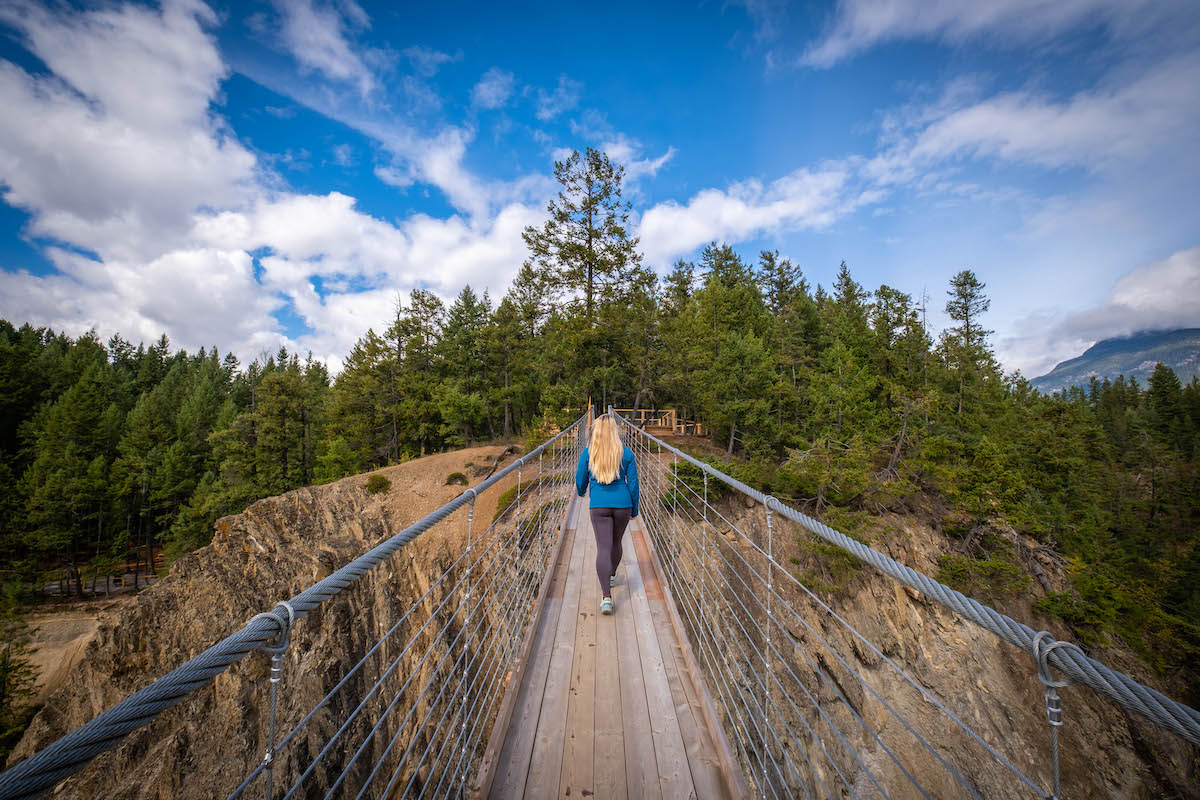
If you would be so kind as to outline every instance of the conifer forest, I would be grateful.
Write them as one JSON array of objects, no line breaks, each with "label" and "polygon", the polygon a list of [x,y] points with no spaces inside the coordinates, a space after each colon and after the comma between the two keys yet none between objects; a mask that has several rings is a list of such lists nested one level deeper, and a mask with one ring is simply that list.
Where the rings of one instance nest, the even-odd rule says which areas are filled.
[{"label": "conifer forest", "polygon": [[[93,332],[75,337],[15,320],[0,322],[0,564],[4,572],[5,618],[0,707],[8,709],[30,683],[20,668],[20,609],[54,583],[71,596],[88,596],[120,565],[160,547],[168,560],[208,543],[216,520],[262,498],[436,452],[488,441],[538,442],[587,407],[676,408],[681,417],[704,422],[710,441],[690,446],[740,478],[836,525],[847,514],[918,513],[969,547],[945,561],[941,580],[971,587],[983,598],[1021,588],[1026,577],[1004,540],[985,531],[1009,528],[1050,548],[1070,567],[1071,587],[1038,600],[1037,610],[1063,620],[1083,643],[1122,640],[1158,671],[1188,669],[1195,696],[1200,624],[1200,388],[1160,364],[1147,384],[1116,377],[1050,397],[1036,392],[1021,374],[1005,374],[991,349],[986,277],[965,269],[924,297],[911,286],[862,287],[844,262],[830,286],[816,285],[796,260],[780,252],[743,253],[717,241],[660,275],[643,264],[621,193],[622,169],[591,149],[555,164],[560,189],[543,226],[525,229],[528,257],[502,297],[468,285],[449,304],[423,289],[396,298],[393,317],[371,321],[336,373],[304,353],[236,354],[210,346],[187,352],[168,341],[134,342]],[[924,318],[935,305],[953,321],[944,331],[931,330]]]}]

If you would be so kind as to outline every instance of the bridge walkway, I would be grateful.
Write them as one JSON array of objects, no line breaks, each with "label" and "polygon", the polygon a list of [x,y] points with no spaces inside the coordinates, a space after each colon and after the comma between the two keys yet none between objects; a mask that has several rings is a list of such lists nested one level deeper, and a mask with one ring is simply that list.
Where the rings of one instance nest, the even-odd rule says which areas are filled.
[{"label": "bridge walkway", "polygon": [[594,572],[596,545],[584,499],[574,503],[548,578],[548,590],[530,630],[527,653],[515,668],[474,789],[476,797],[710,798],[741,796],[745,790],[740,771],[722,731],[704,681],[694,663],[672,599],[639,519],[631,522],[623,543],[623,559],[612,594],[616,610],[610,617],[599,614],[600,591]]}]

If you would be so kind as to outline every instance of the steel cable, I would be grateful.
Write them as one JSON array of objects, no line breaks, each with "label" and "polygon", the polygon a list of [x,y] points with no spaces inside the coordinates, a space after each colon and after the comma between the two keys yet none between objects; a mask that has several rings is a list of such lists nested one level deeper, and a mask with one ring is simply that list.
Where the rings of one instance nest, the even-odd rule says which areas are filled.
[{"label": "steel cable", "polygon": [[[645,432],[640,433],[667,450],[832,544],[852,554],[888,575],[935,600],[1033,656],[1033,642],[1037,631],[855,540],[783,503],[775,497],[765,494]],[[1200,747],[1200,712],[1171,699],[1073,648],[1059,648],[1050,653],[1049,659],[1053,666],[1071,679],[1104,695]],[[634,427],[626,419],[620,418],[624,425]]]}]

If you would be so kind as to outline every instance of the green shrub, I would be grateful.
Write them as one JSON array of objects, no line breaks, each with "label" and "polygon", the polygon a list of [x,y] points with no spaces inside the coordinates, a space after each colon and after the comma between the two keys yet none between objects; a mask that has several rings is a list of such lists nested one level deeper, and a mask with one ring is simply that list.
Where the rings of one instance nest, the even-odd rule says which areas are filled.
[{"label": "green shrub", "polygon": [[940,557],[940,569],[937,576],[938,580],[967,595],[982,598],[1014,594],[1028,589],[1031,580],[1016,563],[995,556],[985,559],[977,559],[959,555],[945,554]]},{"label": "green shrub", "polygon": [[461,472],[454,472],[447,477],[444,485],[455,485],[468,486],[468,478]]},{"label": "green shrub", "polygon": [[389,491],[391,487],[391,482],[383,475],[377,473],[372,475],[367,479],[366,486],[366,491],[372,495]]},{"label": "green shrub", "polygon": [[[515,484],[500,495],[493,520],[499,519],[515,504],[519,487]],[[520,483],[521,497],[526,498],[532,492],[537,491],[542,483],[552,481],[555,477],[553,473],[546,472],[539,477]]]}]

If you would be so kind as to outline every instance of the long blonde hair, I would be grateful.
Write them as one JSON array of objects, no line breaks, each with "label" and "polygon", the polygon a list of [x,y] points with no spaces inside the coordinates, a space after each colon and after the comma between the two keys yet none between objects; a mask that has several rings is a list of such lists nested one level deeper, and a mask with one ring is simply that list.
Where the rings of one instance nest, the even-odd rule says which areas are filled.
[{"label": "long blonde hair", "polygon": [[601,484],[612,483],[617,478],[624,451],[615,420],[607,413],[596,418],[592,431],[589,446],[589,470]]}]

